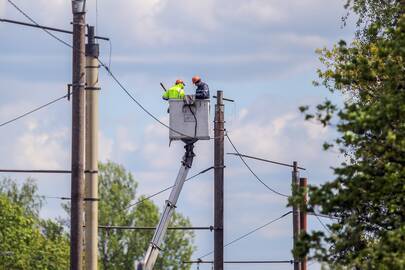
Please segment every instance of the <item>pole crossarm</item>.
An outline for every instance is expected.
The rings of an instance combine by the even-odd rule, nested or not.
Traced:
[[[73,31],[66,30],[58,28],[41,25],[33,24],[20,21],[13,20],[0,18],[0,22],[8,23],[13,24],[25,26],[29,27],[38,28],[45,30],[63,33],[68,34],[73,34]],[[100,36],[95,36],[94,38],[96,39],[108,41],[110,40],[109,38]],[[87,33],[86,36],[88,36]]]

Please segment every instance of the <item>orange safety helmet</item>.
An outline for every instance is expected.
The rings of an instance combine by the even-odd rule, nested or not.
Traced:
[[[192,79],[192,83],[194,84],[202,80],[201,79],[199,76],[194,76]]]
[[[177,86],[177,84],[181,84],[185,85],[183,81],[184,80],[178,79],[177,79],[175,83]]]

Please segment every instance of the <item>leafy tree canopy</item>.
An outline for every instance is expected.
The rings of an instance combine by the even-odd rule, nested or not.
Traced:
[[[61,226],[57,223],[53,221],[40,219],[38,215],[42,202],[36,193],[37,187],[31,179],[25,182],[20,189],[15,182],[9,179],[4,179],[0,183],[0,269],[30,269],[47,270],[68,269],[69,265],[69,246],[68,239]]]
[[[405,0],[346,0],[345,7],[348,11],[347,15],[343,17],[343,21],[346,23],[351,12],[353,12],[357,18],[356,24],[358,29],[356,33],[358,38],[365,40],[375,37],[376,35],[384,33],[384,30],[396,25],[403,11],[405,4]],[[369,32],[370,27],[374,28],[375,31]]]
[[[318,105],[316,114],[306,114],[307,119],[315,118],[325,125],[330,125],[331,121],[338,121],[334,125],[340,135],[333,143],[325,143],[325,149],[335,145],[347,156],[347,160],[334,170],[336,178],[319,187],[311,186],[309,190],[309,210],[319,209],[322,213],[336,217],[338,221],[329,226],[330,234],[318,231],[303,235],[296,252],[301,256],[312,250],[315,258],[327,263],[331,269],[405,269],[405,227],[404,223],[405,209],[405,115],[405,17],[401,17],[393,24],[387,25],[381,35],[376,35],[367,41],[357,39],[350,45],[342,41],[331,50],[321,50],[321,60],[326,68],[318,73],[323,83],[332,93],[338,92],[350,96],[341,108],[329,101]],[[361,15],[373,21],[374,17],[368,14],[377,13],[381,16],[390,10],[379,11],[369,6],[373,3],[391,1],[350,1]],[[378,22],[369,25],[368,32],[381,30]],[[301,111],[306,111],[309,107],[300,107]],[[296,202],[301,201],[302,197],[296,197]]]
[[[127,172],[124,167],[112,162],[108,162],[99,164],[99,225],[114,225],[144,227],[153,227],[157,225],[160,216],[158,207],[151,201],[137,195],[137,183],[131,173]],[[99,235],[99,243],[100,269],[108,270],[134,269],[134,261],[141,261],[153,236],[153,231],[115,230],[100,230]],[[194,233],[189,231],[169,231],[165,241],[165,245],[161,254],[155,265],[155,269],[159,270],[172,270],[189,269],[189,265],[182,265],[182,261],[190,260],[192,254],[195,248],[193,244],[194,238]],[[191,226],[190,221],[178,213],[174,213],[170,226]],[[131,204],[137,201],[143,202],[131,207]]]

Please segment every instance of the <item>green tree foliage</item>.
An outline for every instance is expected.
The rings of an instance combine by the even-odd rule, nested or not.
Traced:
[[[37,195],[38,188],[33,179],[29,178],[25,181],[21,187],[18,187],[17,183],[13,180],[9,178],[3,178],[0,182],[0,194],[3,194],[9,198],[10,200],[23,208],[25,213],[34,217],[38,217],[40,209],[43,205],[43,198]]]
[[[4,179],[0,184],[0,269],[5,270],[20,270],[30,269],[47,270],[68,269],[69,265],[69,245],[67,236],[63,233],[63,229],[60,225],[53,221],[40,219],[38,215],[42,202],[41,198],[37,194],[37,187],[31,178],[20,187],[13,181],[9,179]]]
[[[405,0],[346,0],[345,8],[348,10],[348,14],[342,19],[346,23],[349,16],[350,12],[355,12],[358,21],[356,22],[358,29],[356,33],[358,38],[364,41],[369,40],[379,34],[383,34],[384,30],[397,24],[399,18],[402,12],[403,6],[405,6]],[[375,31],[371,32],[367,31],[372,27]]]
[[[342,41],[331,50],[322,50],[321,59],[326,68],[319,72],[322,83],[333,93],[338,92],[350,96],[341,109],[329,101],[318,105],[316,114],[308,114],[306,118],[315,118],[325,125],[329,125],[331,121],[337,121],[335,125],[340,135],[334,142],[325,144],[325,149],[334,145],[347,155],[347,160],[334,170],[335,179],[319,187],[311,186],[309,190],[309,210],[319,209],[321,213],[337,217],[339,220],[328,226],[331,233],[327,235],[318,231],[301,236],[301,241],[295,252],[302,256],[312,250],[315,258],[327,263],[330,269],[405,269],[405,140],[405,17],[401,17],[394,23],[381,28],[379,22],[368,25],[367,32],[373,34],[373,38],[367,41],[356,39],[350,46]],[[365,20],[369,13],[384,15],[381,11],[370,9],[371,3],[391,1],[352,1],[360,11]],[[384,32],[380,35],[374,34],[382,29]],[[301,111],[306,111],[309,107],[302,107]],[[301,201],[300,196],[292,200]]]
[[[152,227],[157,225],[159,218],[159,211],[157,206],[150,201],[146,200],[134,207],[129,207],[137,198],[137,183],[131,174],[126,171],[123,167],[112,162],[101,163],[99,169],[100,173],[99,182],[99,195],[101,199],[99,205],[99,223],[102,225],[117,225],[147,227]],[[99,240],[100,262],[101,269],[134,269],[134,261],[142,259],[151,240],[153,235],[153,231],[111,230],[101,230]],[[189,267],[181,265],[181,261],[190,260],[194,248],[193,243],[194,233],[186,231],[171,232],[170,231],[166,237],[164,249],[155,266],[155,269],[168,270],[172,270],[189,269]],[[190,221],[176,212],[173,216],[170,226],[191,226]],[[145,198],[139,195],[138,200],[142,200]]]

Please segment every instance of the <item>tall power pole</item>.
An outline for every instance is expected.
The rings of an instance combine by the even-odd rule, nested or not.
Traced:
[[[99,52],[99,45],[95,43],[94,33],[95,35],[94,27],[90,26],[88,29],[88,42],[86,46],[86,133],[86,139],[85,188],[85,194],[86,198],[85,207],[85,270],[98,270],[98,133],[99,125],[98,112],[99,78],[99,64],[98,60]]]
[[[224,230],[223,232],[224,224],[224,114],[223,91],[217,91],[217,103],[215,107],[215,118],[214,137],[215,135],[214,144],[214,166],[215,164],[214,177],[214,225],[215,229],[214,234],[214,270],[224,270],[224,258],[223,254],[224,244]]]
[[[83,204],[84,182],[84,151],[85,123],[84,119],[85,111],[85,94],[84,90],[85,84],[85,13],[84,0],[72,0],[73,24],[73,59],[72,86],[73,90],[72,107],[72,145],[71,168],[71,224],[70,235],[71,239],[70,248],[70,270],[82,270],[83,246]]]
[[[303,200],[301,209],[300,214],[300,229],[301,233],[306,233],[307,231],[307,185],[307,178],[300,178],[300,188],[305,189],[305,195]],[[307,270],[307,258],[305,257],[303,258],[301,258],[301,269],[299,270]]]
[[[293,206],[293,248],[296,248],[296,245],[298,238],[300,227],[300,219],[299,208],[295,203]],[[299,177],[298,166],[296,161],[293,162],[292,181],[292,192],[293,196],[295,196],[299,186]],[[298,256],[294,256],[294,270],[300,270],[300,265]]]

